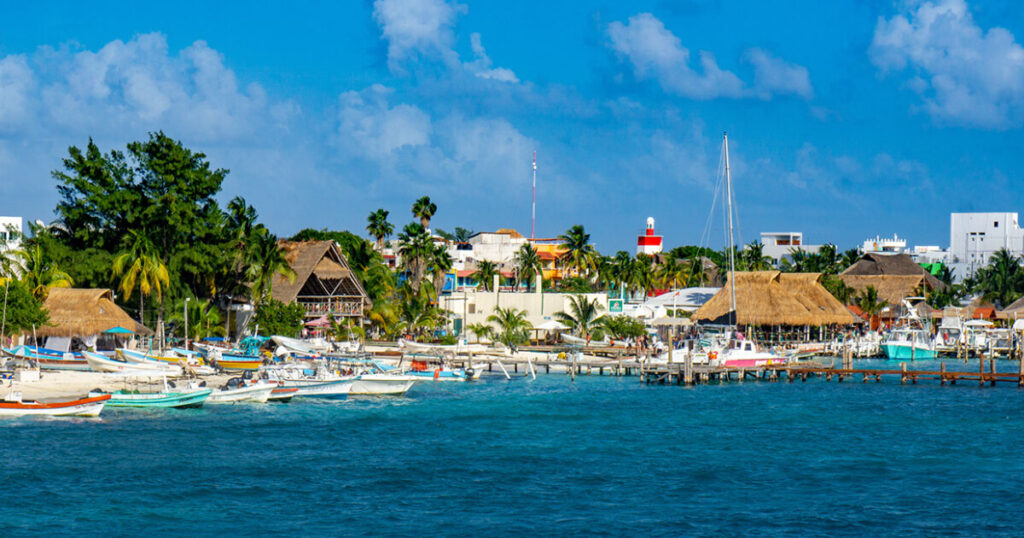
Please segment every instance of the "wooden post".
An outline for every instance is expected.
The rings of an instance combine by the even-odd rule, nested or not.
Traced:
[[[946,384],[946,365],[944,362],[940,364],[940,382],[941,386]]]
[[[984,386],[985,368],[985,356],[984,352],[979,352],[980,374],[979,382],[980,386]]]
[[[995,361],[994,354],[989,357],[990,368],[989,368],[991,376],[990,385],[995,387],[996,383],[996,378],[995,373],[996,375]]]
[[[901,384],[905,384],[906,383],[907,375],[907,366],[905,362],[901,362]]]

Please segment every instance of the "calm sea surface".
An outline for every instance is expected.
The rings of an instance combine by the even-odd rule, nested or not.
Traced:
[[[1024,392],[1013,385],[979,389],[975,383],[946,388],[930,382],[909,387],[898,383],[750,382],[691,387],[641,385],[637,378],[579,377],[573,384],[563,375],[540,376],[537,380],[490,378],[477,383],[420,385],[402,399],[225,406],[179,411],[107,410],[101,419],[0,420],[0,480],[5,494],[0,506],[0,535],[283,535],[287,534],[482,535],[570,534],[629,535],[727,534],[848,535],[1020,534],[1024,492]]]

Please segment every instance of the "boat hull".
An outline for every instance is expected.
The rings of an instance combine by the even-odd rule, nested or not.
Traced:
[[[744,359],[726,359],[723,364],[725,367],[732,368],[747,368],[771,366],[783,366],[787,363],[787,359],[783,358],[754,358]]]
[[[295,396],[298,391],[298,388],[286,388],[280,387],[272,390],[271,394],[268,398],[268,402],[274,402],[285,403],[290,401]]]
[[[342,400],[347,399],[354,383],[354,379],[343,379],[345,380],[327,381],[287,381],[283,384],[283,388],[296,388],[295,397],[301,397],[331,399]]]
[[[935,350],[916,346],[912,348],[910,345],[890,344],[881,344],[882,351],[886,358],[902,360],[926,360],[935,359],[937,355]]]
[[[362,375],[354,382],[349,394],[353,396],[361,395],[366,396],[399,396],[403,395],[422,379],[410,376],[394,376],[386,374],[382,375],[368,374],[370,375]]]
[[[53,403],[27,402],[12,402],[0,401],[0,416],[6,417],[27,416],[67,416],[96,417],[100,415],[105,405],[110,400],[110,395],[102,395],[70,401]]]
[[[140,394],[120,393],[111,393],[107,406],[116,407],[159,408],[194,408],[201,407],[213,391],[207,388],[206,390],[184,393],[144,393]]]
[[[272,392],[277,387],[271,385],[263,384],[252,385],[238,389],[222,390],[216,390],[212,392],[206,402],[212,404],[229,403],[266,403]]]
[[[182,371],[180,367],[174,365],[149,361],[149,364],[114,360],[93,353],[85,352],[85,358],[91,369],[100,372],[114,372],[151,375],[180,376]]]
[[[258,357],[238,355],[223,353],[220,359],[217,360],[217,365],[221,368],[225,370],[255,371],[259,369],[264,360]]]

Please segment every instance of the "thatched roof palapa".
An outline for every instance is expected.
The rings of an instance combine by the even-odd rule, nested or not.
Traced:
[[[736,306],[736,322],[740,325],[778,326],[783,325],[793,326],[848,325],[856,322],[854,315],[829,293],[820,283],[821,273],[783,273],[779,271],[735,272]],[[727,284],[691,316],[694,321],[721,322],[731,318],[731,286]]]
[[[322,280],[337,280],[350,279],[355,291],[369,304],[368,297],[362,285],[350,269],[344,256],[334,241],[282,241],[277,243],[284,252],[284,257],[296,274],[295,280],[291,281],[277,273],[272,278],[272,294],[275,299],[287,303],[294,302],[312,275]]]
[[[946,285],[915,262],[908,254],[891,254],[865,253],[861,259],[841,273],[839,277],[850,276],[923,276],[927,289],[943,289]]]
[[[137,322],[114,302],[111,290],[102,289],[52,288],[43,306],[49,313],[49,325],[36,328],[36,335],[43,337],[55,336],[60,337],[85,337],[99,334],[116,327],[122,327],[144,336],[152,335],[153,331]]]

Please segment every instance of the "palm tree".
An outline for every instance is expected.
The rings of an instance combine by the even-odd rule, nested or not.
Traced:
[[[685,264],[674,255],[668,254],[663,262],[655,271],[655,276],[658,283],[663,289],[673,289],[686,286],[688,269]]]
[[[424,227],[417,223],[411,223],[406,225],[398,236],[400,241],[399,254],[401,258],[402,268],[408,272],[410,284],[414,295],[418,295],[421,283],[434,252],[433,244]]]
[[[378,251],[383,250],[384,244],[384,240],[392,234],[394,230],[393,225],[387,220],[390,213],[382,208],[380,208],[375,211],[370,213],[367,218],[368,224],[366,228],[370,235],[374,237],[376,241],[376,246]]]
[[[553,314],[556,319],[570,328],[574,334],[588,339],[600,324],[603,317],[599,315],[603,307],[596,299],[588,300],[584,295],[572,295],[570,299],[569,313],[562,311]]]
[[[225,335],[224,321],[221,312],[209,300],[192,298],[188,301],[182,299],[176,302],[174,312],[170,317],[170,321],[184,326],[185,322],[183,310],[188,309],[188,329],[187,333],[191,339],[198,340],[208,337]]]
[[[475,278],[481,287],[486,291],[493,291],[493,280],[495,275],[499,274],[498,268],[492,261],[485,260],[477,262]]]
[[[498,330],[494,340],[505,345],[514,350],[519,345],[528,341],[528,332],[532,325],[525,319],[525,312],[511,307],[506,309],[496,307],[493,314],[487,317],[487,321],[498,325]]]
[[[703,257],[697,253],[696,253],[688,258],[687,262],[689,269],[689,276],[687,285],[692,286],[695,284],[698,286],[704,286],[707,279],[707,275]]]
[[[152,242],[142,233],[136,230],[130,230],[128,236],[130,241],[128,249],[123,251],[114,258],[112,266],[112,275],[116,278],[120,278],[119,288],[126,302],[130,299],[137,286],[140,293],[140,303],[139,318],[141,323],[144,317],[144,301],[146,296],[155,294],[158,300],[162,300],[163,293],[170,285],[170,276],[167,268],[156,253]]]
[[[857,305],[863,313],[869,315],[869,327],[874,328],[874,318],[889,304],[879,299],[877,290],[872,286],[867,286],[861,293],[857,300]]]
[[[433,247],[430,260],[433,283],[434,297],[439,297],[444,287],[446,277],[453,267],[453,261],[445,246],[440,244]]]
[[[840,265],[839,272],[842,272],[860,260],[860,252],[855,248],[844,251],[840,256]]]
[[[653,261],[652,257],[646,254],[638,254],[634,260],[633,279],[632,283],[637,289],[647,294],[654,288],[654,276]]]
[[[542,273],[542,264],[538,253],[534,247],[529,243],[524,243],[515,256],[515,263],[519,279],[526,281],[528,291],[534,279],[537,274]]]
[[[272,283],[274,275],[279,274],[293,283],[297,276],[288,262],[274,235],[267,232],[257,234],[253,244],[252,263],[248,269],[248,278],[251,283],[251,296],[254,304],[261,304],[272,295]]]
[[[437,208],[436,204],[432,203],[429,196],[423,196],[414,202],[411,210],[414,217],[419,218],[421,226],[425,229],[429,229],[430,220],[436,213]]]
[[[467,325],[467,329],[474,334],[478,342],[482,342],[486,338],[492,338],[494,330],[492,326],[480,323]]]
[[[764,245],[758,240],[747,245],[741,254],[746,270],[751,271],[759,271],[770,270],[772,266],[771,258],[763,254]]]
[[[1004,248],[994,252],[987,266],[978,271],[977,279],[978,283],[978,289],[982,292],[985,299],[997,302],[999,306],[1006,307],[1019,297],[1024,289],[1024,271],[1021,267],[1021,259]]]
[[[567,267],[574,270],[579,276],[587,276],[590,272],[596,268],[596,263],[597,253],[594,247],[589,243],[590,239],[590,235],[586,233],[582,225],[574,225],[567,230],[565,234],[559,236],[558,239],[563,241],[564,245],[567,250],[566,255],[568,259]]]

